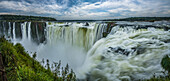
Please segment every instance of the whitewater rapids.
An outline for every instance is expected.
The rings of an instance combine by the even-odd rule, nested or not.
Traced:
[[[170,37],[170,33],[169,31],[165,31],[162,29],[151,28],[149,27],[146,29],[140,29],[136,30],[133,26],[125,27],[123,28],[119,26],[115,26],[110,33],[106,38],[103,38],[96,42],[92,48],[88,51],[88,56],[87,54],[86,60],[84,64],[80,70],[80,73],[82,73],[82,75],[89,75],[87,76],[82,76],[80,77],[85,77],[90,81],[116,81],[127,80],[132,81],[141,79],[141,80],[145,79],[149,79],[153,77],[154,76],[164,76],[163,70],[160,63],[164,55],[170,55],[170,41],[169,43]]]
[[[132,81],[142,79],[149,79],[155,76],[165,76],[164,70],[161,66],[160,62],[165,55],[170,55],[170,21],[146,22],[119,22],[113,23],[109,22],[105,23],[101,22],[89,22],[87,26],[83,23],[73,22],[66,23],[68,22],[60,23],[62,22],[23,22],[25,23],[17,22],[4,22],[6,21],[0,23],[0,36],[6,35],[4,36],[15,44],[17,43],[21,43],[32,57],[33,52],[37,52],[37,60],[41,61],[43,59],[49,59],[52,64],[53,61],[57,63],[60,59],[63,67],[68,63],[72,69],[73,69],[77,76],[78,80],[99,81],[116,81],[127,80]]]

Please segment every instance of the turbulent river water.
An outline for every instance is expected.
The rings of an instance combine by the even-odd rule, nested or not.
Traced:
[[[8,22],[4,22],[0,22],[0,36],[6,35],[4,36],[10,40],[14,43],[21,43],[29,53],[31,55],[36,51],[38,56],[37,58],[40,62],[43,58],[48,59],[52,62],[61,60],[64,67],[68,63],[72,69],[76,72],[77,78],[82,80],[97,81],[109,81],[130,80],[148,79],[154,76],[162,76],[167,75],[163,73],[164,69],[160,66],[161,59],[166,55],[170,55],[170,21],[142,22],[128,22],[124,21],[114,22],[90,22],[86,23],[82,22]]]

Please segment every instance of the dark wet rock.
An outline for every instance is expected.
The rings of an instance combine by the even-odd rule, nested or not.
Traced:
[[[137,55],[142,54],[145,52],[146,48],[142,47],[138,47],[137,50]]]
[[[9,26],[8,22],[2,21],[0,23],[0,34],[1,36],[6,35],[8,36],[8,30]]]
[[[103,37],[105,37],[110,33],[107,32],[103,32]]]
[[[132,48],[130,49],[134,49],[132,50],[136,51],[136,55],[143,54],[146,50],[147,49],[141,46]]]
[[[166,31],[170,30],[170,27],[163,26],[165,27],[162,28]]]
[[[128,55],[132,52],[126,49],[124,49],[120,47],[112,48],[114,47],[109,47],[110,50],[114,53],[116,53],[128,56]]]
[[[170,39],[165,39],[167,40],[161,40],[166,43],[170,43]]]
[[[69,27],[69,25],[65,25],[65,27]]]
[[[112,52],[113,54],[116,53],[128,56],[130,54],[134,54],[132,53],[136,52],[136,55],[143,54],[146,50],[146,48],[141,46],[137,47],[134,47],[130,49],[124,49],[120,47],[114,47],[116,48],[110,47],[109,46],[109,50],[106,51],[108,52]]]
[[[116,26],[115,22],[109,22],[107,25],[107,27],[105,31],[106,31],[104,36],[106,37],[111,31],[114,26]]]
[[[112,52],[109,50],[107,50],[107,52]]]
[[[84,26],[89,26],[89,23],[86,22]]]
[[[0,36],[3,36],[3,23],[4,22],[0,21]]]
[[[45,38],[46,32],[45,31],[46,27],[46,23],[44,22],[32,22],[31,25],[31,34],[32,40],[38,44],[43,43],[45,40],[46,42],[46,36]]]
[[[106,58],[103,56],[101,56],[101,60],[104,60]]]
[[[15,34],[17,39],[22,39],[22,31],[21,26],[21,22],[15,22]]]
[[[4,22],[4,25],[5,29],[4,27],[5,35],[9,36],[8,35],[9,23],[10,22]]]

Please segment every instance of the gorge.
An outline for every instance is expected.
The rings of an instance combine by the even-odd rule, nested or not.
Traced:
[[[35,52],[37,53],[38,59],[40,62],[43,58],[51,60],[51,62],[61,60],[64,66],[68,63],[73,70],[74,70],[76,74],[78,79],[82,80],[99,81],[97,80],[106,81],[113,81],[128,80],[132,81],[142,79],[149,79],[155,76],[166,76],[167,73],[164,74],[163,71],[165,71],[161,66],[161,62],[162,58],[166,55],[170,55],[170,22],[168,21],[143,22],[139,21],[130,22],[128,21],[119,21],[111,22],[107,21],[103,22],[102,21],[90,22],[54,22],[50,21],[46,22],[18,22],[10,21],[12,22],[4,21],[0,21],[0,36],[3,36],[15,44],[17,43],[21,43],[31,56]]]

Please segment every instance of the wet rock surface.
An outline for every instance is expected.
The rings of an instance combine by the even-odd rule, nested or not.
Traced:
[[[15,30],[16,38],[21,39],[22,39],[22,31],[21,26],[21,22],[15,22]]]
[[[85,26],[89,26],[89,22],[88,24],[86,21]]]
[[[120,47],[112,48],[114,47],[109,47],[109,51],[108,49],[107,52],[112,52],[113,54],[116,53],[128,56],[128,55],[134,51],[136,50],[132,50],[124,49]]]
[[[46,37],[46,32],[45,31],[46,27],[46,23],[40,22],[32,22],[31,25],[31,34],[32,40],[36,42],[37,44],[42,43],[46,40],[45,35]]]
[[[26,29],[27,30],[23,30],[22,26],[25,22],[12,22],[0,21],[0,36],[5,36],[10,38],[10,37],[14,39],[14,38],[19,39],[21,40],[23,36],[23,31],[26,31],[26,36],[28,39],[28,34],[29,24],[30,23],[26,22],[26,27],[25,25]],[[38,44],[42,43],[46,41],[46,36],[45,38],[46,34],[46,30],[45,32],[46,28],[46,23],[44,22],[31,22],[31,26],[30,24],[31,30],[31,34],[30,32],[31,36],[31,40],[36,43]],[[15,33],[15,38],[14,36]]]
[[[145,52],[146,48],[141,46],[137,46],[139,47],[135,47],[128,49],[124,49],[120,47],[108,47],[108,48],[107,52],[110,53],[116,54],[115,53],[128,56],[131,54],[135,54],[134,53],[137,55],[142,54]],[[106,57],[101,57],[101,59],[104,59]]]

